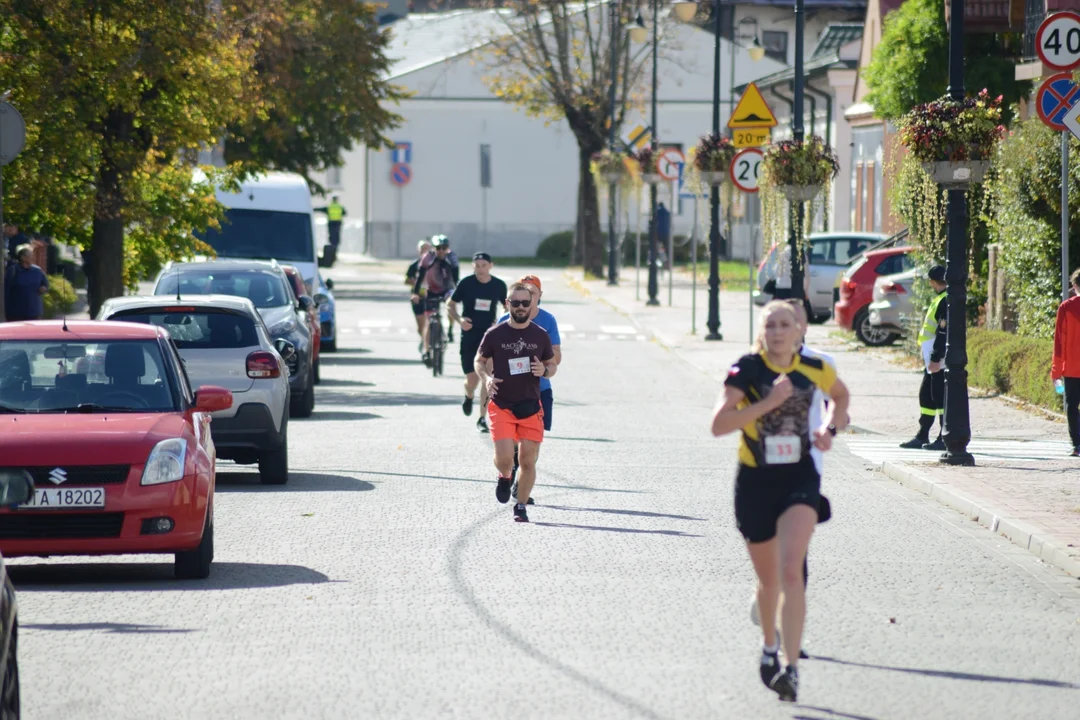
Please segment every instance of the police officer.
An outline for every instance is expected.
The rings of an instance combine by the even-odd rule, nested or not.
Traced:
[[[315,212],[325,212],[328,218],[328,225],[329,241],[333,249],[335,257],[340,243],[341,228],[343,217],[348,214],[345,209],[339,202],[338,195],[333,195],[329,205],[324,207],[316,208]]]
[[[946,450],[941,434],[944,422],[945,379],[943,365],[946,347],[947,305],[944,301],[946,297],[945,266],[935,265],[927,271],[926,278],[936,294],[931,302],[918,335],[918,341],[926,368],[919,394],[920,409],[919,432],[913,439],[901,444],[901,448],[940,451]],[[929,437],[936,418],[940,421],[938,439],[931,444]]]

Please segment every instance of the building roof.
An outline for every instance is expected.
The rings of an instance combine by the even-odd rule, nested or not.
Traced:
[[[807,77],[823,75],[833,69],[855,69],[859,65],[856,59],[843,59],[840,54],[843,47],[861,39],[863,32],[863,24],[846,23],[829,25],[824,32],[809,60],[804,63],[804,73]],[[755,84],[760,88],[767,88],[794,81],[795,75],[795,68],[790,66],[779,71],[755,80]],[[748,83],[734,87],[737,94],[744,92]]]
[[[386,54],[393,63],[390,69],[389,78],[399,77],[459,56],[488,44],[493,36],[505,30],[505,21],[499,16],[509,11],[497,9],[476,10],[469,9],[438,13],[412,14],[389,25],[391,38]]]
[[[815,60],[828,55],[839,55],[841,48],[862,38],[863,32],[863,23],[844,23],[842,24],[831,24],[825,30],[810,59]]]

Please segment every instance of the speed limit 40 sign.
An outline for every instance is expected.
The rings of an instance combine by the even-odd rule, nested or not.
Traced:
[[[1051,15],[1044,20],[1037,31],[1036,42],[1038,56],[1044,64],[1056,70],[1067,71],[1080,66],[1080,14],[1070,11],[1063,11]]]
[[[752,193],[758,192],[758,181],[761,164],[764,158],[764,152],[758,148],[746,148],[737,153],[733,159],[729,170],[729,174],[734,185],[743,192]]]

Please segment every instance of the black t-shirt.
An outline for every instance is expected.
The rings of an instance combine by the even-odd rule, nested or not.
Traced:
[[[418,259],[408,267],[406,275],[406,279],[410,284],[414,284],[416,280],[420,260]]]
[[[501,381],[493,398],[496,405],[504,409],[528,400],[540,401],[540,378],[531,373],[531,362],[535,357],[544,362],[554,357],[553,347],[546,331],[531,322],[524,329],[515,329],[508,321],[490,328],[482,338],[479,353],[483,357],[492,359],[493,376]]]
[[[487,283],[480,282],[474,274],[461,280],[451,297],[452,301],[463,305],[461,315],[472,320],[472,329],[467,333],[480,338],[494,323],[498,314],[502,311],[507,295],[507,285],[501,280],[492,276]]]

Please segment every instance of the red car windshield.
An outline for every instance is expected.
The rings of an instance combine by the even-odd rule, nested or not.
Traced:
[[[174,375],[175,369],[168,366],[158,343],[152,340],[101,340],[86,342],[63,342],[47,340],[0,340],[0,413],[135,412],[174,412],[180,410],[180,400]]]

